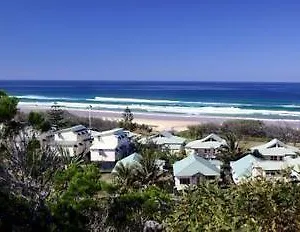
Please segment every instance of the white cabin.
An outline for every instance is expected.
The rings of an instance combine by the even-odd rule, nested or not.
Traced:
[[[126,133],[123,128],[117,128],[112,130],[100,132],[92,131],[92,135],[94,138],[92,145],[90,148],[91,154],[91,158],[90,156],[91,161],[98,161],[107,163],[107,165],[113,167],[115,162],[123,158],[129,154],[130,142],[129,138],[128,138]]]
[[[82,125],[78,125],[73,127],[60,130],[51,135],[51,133],[47,139],[48,140],[52,140],[49,145],[53,146],[57,147],[57,146],[61,147],[68,152],[70,156],[72,156],[84,153],[88,153],[92,142],[92,138],[90,133],[86,127]]]
[[[218,151],[218,150],[221,146],[226,145],[226,141],[217,135],[215,134],[211,134],[202,139],[189,142],[185,147],[186,147],[186,149],[187,153],[191,153],[196,154],[203,157],[204,158],[208,159],[212,159],[216,158]]]

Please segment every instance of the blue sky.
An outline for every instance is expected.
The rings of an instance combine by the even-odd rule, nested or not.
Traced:
[[[228,1],[222,0],[214,1],[164,0],[138,1],[94,0],[69,1],[63,0],[10,0],[0,2],[0,79],[68,79],[83,80],[87,79],[104,80],[157,80],[230,81],[300,81],[300,1],[262,1]]]

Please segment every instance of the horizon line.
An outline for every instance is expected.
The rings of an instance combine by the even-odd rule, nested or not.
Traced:
[[[37,81],[44,82],[55,81],[60,82],[58,81],[64,82],[69,82],[67,81],[74,82],[151,82],[172,83],[170,82],[177,83],[188,82],[193,83],[197,82],[201,83],[290,83],[294,83],[299,84],[300,82],[292,81],[254,81],[246,80],[248,81],[234,80],[184,80],[173,80],[175,81],[169,80],[137,80],[133,79],[123,80],[111,80],[105,79],[101,80],[89,79],[82,80],[76,79],[11,79],[13,80],[5,79],[0,79],[0,81]]]

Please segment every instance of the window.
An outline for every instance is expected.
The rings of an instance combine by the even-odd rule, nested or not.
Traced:
[[[204,149],[204,153],[207,153],[207,149]]]
[[[274,160],[274,161],[278,160],[277,157],[278,156],[270,156],[270,160]]]
[[[278,160],[283,161],[283,157],[282,156],[278,158],[280,159]]]
[[[270,171],[266,171],[266,175],[269,176],[275,176],[280,174],[280,171],[272,170],[268,170]]]
[[[185,185],[190,184],[190,179],[188,178],[180,178],[180,184],[187,184]]]

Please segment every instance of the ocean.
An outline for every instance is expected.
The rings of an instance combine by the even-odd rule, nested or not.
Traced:
[[[250,118],[275,119],[291,119],[300,120],[300,83],[253,83],[231,82],[159,82],[125,81],[7,81],[0,81],[0,89],[7,91],[9,95],[15,96],[20,99],[20,106],[25,105],[50,106],[56,103],[65,107],[77,109],[86,109],[91,105],[94,110],[111,111],[123,111],[127,106],[134,112],[138,112],[152,114],[168,114],[190,116],[218,116]]]

